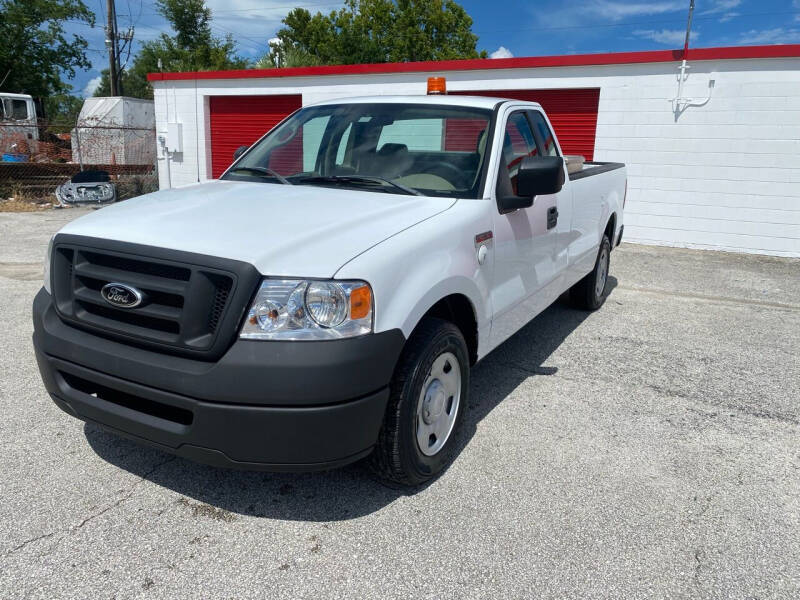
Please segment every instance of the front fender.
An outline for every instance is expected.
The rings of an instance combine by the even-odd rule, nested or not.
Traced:
[[[484,342],[488,341],[491,318],[491,308],[489,302],[490,260],[483,265],[478,264],[474,235],[491,229],[488,201],[480,200],[458,201],[452,208],[382,242],[347,263],[336,274],[336,278],[366,280],[372,285],[375,302],[375,332],[399,328],[407,338],[428,310],[441,299],[452,294],[461,294],[470,301],[476,318],[479,337],[479,357]]]
[[[456,276],[434,284],[427,293],[414,304],[410,311],[407,307],[409,302],[413,301],[411,294],[416,287],[415,283],[410,282],[409,286],[403,286],[392,303],[393,306],[388,307],[387,313],[395,312],[398,318],[406,312],[401,328],[407,338],[430,309],[443,298],[453,295],[463,295],[469,300],[480,332],[480,323],[485,320],[477,316],[487,309],[480,290],[473,281],[464,277]],[[417,282],[432,281],[435,279],[420,276]]]

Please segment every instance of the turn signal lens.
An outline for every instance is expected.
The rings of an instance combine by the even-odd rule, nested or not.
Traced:
[[[370,313],[372,301],[370,287],[365,285],[352,290],[350,296],[350,319],[361,319],[367,317]]]
[[[430,77],[427,81],[427,91],[428,95],[441,95],[446,94],[446,81],[444,77]]]

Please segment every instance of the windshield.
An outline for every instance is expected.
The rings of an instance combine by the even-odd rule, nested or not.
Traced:
[[[490,110],[441,105],[377,103],[328,105],[301,109],[285,121],[254,146],[223,175],[222,179],[324,186],[337,186],[393,193],[406,193],[465,198],[478,198],[482,167],[486,154],[487,136],[492,114]]]

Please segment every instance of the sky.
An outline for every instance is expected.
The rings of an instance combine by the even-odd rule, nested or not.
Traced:
[[[670,49],[683,47],[690,0],[504,0],[500,2],[483,0],[460,0],[461,4],[474,20],[473,31],[479,36],[478,50],[485,49],[493,58]],[[692,29],[692,47],[708,47],[800,43],[800,0],[696,0]],[[320,11],[327,13],[340,7],[342,3],[329,0],[244,0],[206,0],[212,11],[212,31],[220,37],[231,34],[236,42],[239,55],[256,60],[268,51],[267,42],[281,26],[280,20],[293,8],[301,6],[314,13]],[[108,66],[108,56],[104,46],[105,0],[83,0],[96,14],[96,26],[68,23],[68,31],[82,35],[89,43],[88,57],[94,66],[91,70],[79,72],[71,82],[74,94],[90,96],[99,82],[100,70]],[[152,0],[116,0],[119,30],[134,27],[134,52],[139,43],[155,38],[162,32],[169,32],[169,26],[156,11]]]

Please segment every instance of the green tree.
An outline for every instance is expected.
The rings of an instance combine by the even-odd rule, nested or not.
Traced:
[[[64,22],[69,21],[94,25],[94,15],[81,0],[0,0],[0,90],[7,92],[26,93],[38,98],[67,93],[72,88],[63,80],[74,77],[76,69],[85,69],[91,66],[86,56],[87,41],[79,35],[64,33]]]
[[[259,66],[303,66],[319,64],[348,64],[417,61],[486,57],[486,51],[477,52],[477,37],[471,30],[473,20],[455,0],[347,0],[344,7],[327,15],[318,12],[314,15],[304,8],[293,9],[283,20],[284,27],[277,34],[279,42],[271,45],[272,51],[259,62]]]
[[[124,69],[122,73],[123,92],[128,97],[153,98],[153,91],[147,79],[147,73],[162,71],[191,71],[237,69],[246,68],[248,62],[236,56],[236,46],[230,35],[223,38],[214,37],[211,30],[211,12],[203,0],[156,0],[156,8],[169,22],[176,35],[161,34],[159,38],[142,44],[129,69]],[[101,82],[95,93],[96,97],[110,95],[109,73],[107,69],[101,72]]]
[[[64,92],[49,96],[44,99],[44,112],[49,123],[71,127],[77,122],[78,115],[83,105],[84,99]]]

